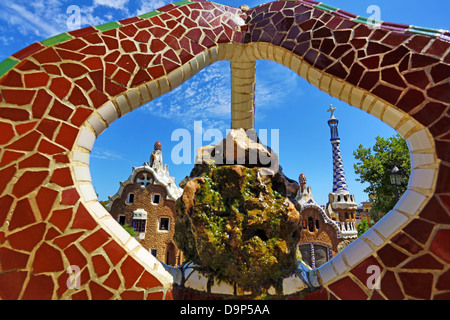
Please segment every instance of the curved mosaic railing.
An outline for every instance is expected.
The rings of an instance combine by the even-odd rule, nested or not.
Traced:
[[[383,22],[375,28],[362,18],[317,2],[316,1],[279,1],[244,10],[207,2],[185,1],[169,5],[141,16],[70,32],[30,45],[0,63],[0,146],[0,298],[5,299],[173,299],[172,285],[181,281],[183,271],[164,266],[127,234],[98,202],[89,173],[89,155],[97,136],[118,118],[176,87],[205,67],[219,60],[248,63],[249,71],[256,59],[272,60],[289,67],[319,89],[375,116],[392,127],[406,139],[411,152],[412,168],[408,189],[394,209],[370,230],[325,265],[308,273],[310,281],[321,287],[306,298],[313,299],[429,299],[450,298],[449,274],[450,250],[450,185],[449,66],[450,60],[448,32]],[[232,106],[238,122],[240,113],[248,126],[253,104],[242,99]],[[369,266],[376,266],[380,272],[378,289],[368,289]],[[295,293],[293,281],[285,283],[290,294]]]

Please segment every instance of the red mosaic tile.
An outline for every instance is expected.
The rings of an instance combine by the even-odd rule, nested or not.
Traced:
[[[66,120],[70,117],[74,110],[70,107],[62,103],[58,100],[55,99],[49,113],[49,115],[62,120]]]
[[[84,300],[89,300],[89,298],[86,290],[82,290],[75,293],[71,296],[72,300],[76,300],[75,301],[79,300],[83,301]]]
[[[70,81],[63,77],[59,77],[57,78],[53,78],[51,81],[50,89],[61,101],[67,95],[71,88],[72,84]]]
[[[373,271],[370,270],[370,267],[375,266],[379,268],[380,272],[380,275],[383,270],[383,268],[377,260],[372,256],[370,256],[370,257],[366,259],[351,270],[351,273],[355,275],[362,283],[367,285],[369,278],[373,275]]]
[[[54,210],[51,215],[49,222],[56,226],[61,232],[64,232],[72,217],[72,209],[62,209],[60,210]]]
[[[447,263],[450,263],[450,230],[448,229],[439,229],[433,239],[430,246],[430,251]]]
[[[23,87],[22,75],[14,70],[10,70],[0,81],[1,86],[16,87]]]
[[[99,71],[90,72],[87,76],[91,79],[95,86],[97,90],[103,92],[104,86],[104,77],[103,70],[99,70]]]
[[[134,72],[136,65],[131,56],[127,54],[123,54],[120,58],[117,63],[118,66],[126,70],[131,73]]]
[[[11,218],[10,219],[9,230],[14,230],[14,229],[26,226],[36,222],[36,218],[34,214],[28,199],[26,197],[25,199],[18,201]]]
[[[139,67],[142,68],[147,68],[154,55],[149,54],[145,54],[137,53],[133,55],[133,57],[138,64]]]
[[[81,37],[86,36],[93,33],[96,33],[97,31],[98,30],[91,26],[72,31],[69,32],[69,34],[75,37]]]
[[[18,59],[18,60],[22,60],[34,53],[46,47],[39,43],[34,43],[21,50],[12,55],[14,57]]]
[[[47,168],[49,166],[50,160],[50,159],[42,155],[38,154],[34,154],[30,156],[19,162],[19,169],[34,167],[43,167]]]
[[[16,232],[9,234],[7,238],[12,248],[29,252],[31,252],[42,239],[43,239],[46,228],[46,223],[38,223],[31,226]]]
[[[80,197],[76,189],[75,188],[71,188],[73,189],[70,189],[62,191],[62,193],[61,204],[66,205],[75,205],[78,201]]]
[[[386,267],[395,267],[397,266],[406,259],[408,258],[408,256],[396,249],[391,245],[390,244],[386,244],[383,248],[379,249],[377,253],[383,263]]]
[[[134,25],[130,24],[131,25],[124,26],[119,28],[119,30],[125,34],[130,37],[134,37],[136,33],[138,30]]]
[[[8,143],[15,135],[15,133],[13,127],[10,123],[2,122],[0,120],[0,132],[2,132],[2,134],[0,136],[0,145]]]
[[[22,135],[30,131],[36,127],[37,121],[32,121],[30,122],[18,124],[15,127],[17,134]]]
[[[59,49],[56,49],[59,55],[62,59],[64,61],[68,61],[72,60],[75,61],[80,61],[84,59],[85,57],[85,55],[81,54],[71,51]]]
[[[436,289],[439,290],[450,290],[450,270],[445,271],[447,272],[442,273],[439,277],[436,285]]]
[[[38,91],[38,92],[32,106],[32,113],[34,118],[41,118],[44,114],[46,110],[52,99],[52,97],[43,89],[42,89]]]
[[[363,290],[352,280],[348,276],[335,282],[329,285],[329,289],[333,291],[333,293],[341,299],[346,300],[366,300],[367,296]]]
[[[31,276],[24,293],[22,297],[23,300],[48,300],[52,299],[54,289],[54,285],[53,281],[51,277],[46,275],[31,275]]]
[[[133,87],[151,80],[151,78],[147,71],[142,69],[140,69],[136,74],[133,79],[130,86]]]
[[[378,84],[372,91],[372,93],[385,100],[393,105],[396,105],[397,101],[400,96],[402,92],[402,90],[398,90],[381,84]],[[404,106],[407,107],[409,106]]]
[[[131,288],[135,283],[141,274],[143,273],[144,269],[133,257],[129,256],[123,261],[123,262],[120,267],[121,272],[123,277],[125,281],[125,288]]]
[[[148,272],[144,272],[140,278],[136,285],[139,287],[144,288],[151,288],[155,287],[162,286],[161,282]]]
[[[81,270],[83,268],[87,265],[87,261],[85,256],[77,247],[75,243],[64,249],[64,253],[69,262],[70,265],[74,265],[79,266]]]
[[[28,261],[29,255],[24,253],[19,252],[5,247],[1,247],[3,248],[0,248],[0,264],[2,267],[2,272],[19,269],[25,269]]]
[[[142,291],[138,291],[126,290],[128,291],[123,291],[120,296],[121,296],[122,300],[143,300],[144,298],[144,292]]]
[[[56,75],[61,76],[62,74],[62,73],[58,66],[54,65],[44,65],[43,67],[48,74]]]
[[[39,187],[42,183],[48,176],[48,171],[26,171],[17,181],[14,185],[12,192],[12,194],[19,198],[30,193],[32,191]]]
[[[13,197],[9,195],[6,195],[1,198],[0,199],[0,224],[3,225],[5,221],[10,209],[13,202],[14,202],[14,198]]]
[[[85,233],[84,231],[80,231],[80,232],[73,233],[65,235],[57,236],[53,241],[60,249],[64,250],[70,245],[74,243],[78,239]],[[58,214],[62,214],[66,215],[71,214],[72,209],[63,209],[61,210],[57,210],[61,213]],[[63,213],[63,212],[67,212],[68,213]],[[65,228],[67,225],[63,227]],[[65,220],[64,223],[65,225]]]
[[[63,146],[69,150],[71,150],[76,138],[78,134],[79,129],[65,123],[62,123],[61,127],[55,139],[55,142]]]
[[[105,81],[105,91],[111,96],[116,96],[125,91],[126,89],[125,87],[112,82],[112,81],[106,78],[104,81]]]
[[[153,39],[151,42],[150,46],[151,52],[155,53],[158,52],[162,50],[167,47],[166,46],[165,43],[158,39]]]
[[[434,226],[432,223],[425,221],[421,219],[415,219],[407,225],[403,230],[406,233],[414,239],[420,243],[425,244],[427,241],[432,231]]]
[[[413,254],[417,254],[419,252],[424,249],[420,246],[420,245],[407,235],[405,233],[401,232],[394,237],[391,241],[400,247],[408,251]]]
[[[69,157],[67,155],[63,154],[58,154],[60,155],[54,155],[53,158],[54,159],[56,163],[63,163],[67,164],[70,163]]]
[[[126,39],[121,41],[121,47],[124,51],[128,53],[137,51],[137,48],[134,42],[130,40]]]
[[[33,54],[32,57],[37,60],[40,64],[61,62],[61,60],[59,56],[53,48],[48,48],[41,51]]]
[[[76,38],[59,44],[58,43],[57,47],[73,51],[78,51],[83,48],[87,45],[83,40],[79,38]]]
[[[3,97],[6,103],[13,104],[21,106],[30,104],[36,93],[36,91],[34,90],[6,89],[2,89]]]
[[[92,261],[93,263],[94,269],[98,277],[101,277],[109,273],[110,269],[110,267],[108,263],[105,258],[101,255],[96,255],[92,257]]]
[[[105,285],[115,290],[117,290],[119,287],[121,283],[121,281],[118,275],[116,270],[113,270],[110,275],[103,283]]]
[[[400,300],[404,299],[404,297],[403,293],[394,273],[390,271],[386,271],[380,282],[380,288],[382,292],[388,299],[393,300]]]
[[[15,68],[22,71],[40,70],[41,67],[37,65],[33,62],[27,59],[25,59],[18,63]]]
[[[417,299],[423,299],[430,300],[431,296],[433,281],[433,276],[431,273],[427,273],[401,272],[399,275],[405,294]]]
[[[386,68],[382,70],[381,74],[382,76],[382,80],[388,83],[390,83],[396,86],[404,88],[406,87],[406,84],[403,78],[398,72],[395,68]]]
[[[99,44],[103,43],[102,39],[99,35],[98,33],[91,33],[91,34],[84,36],[83,39],[88,42],[92,44]]]
[[[0,162],[0,166],[5,166],[9,164],[23,156],[26,153],[13,151],[7,150],[6,149],[3,153],[3,155]],[[0,132],[1,130],[1,125],[0,127]]]
[[[425,255],[418,256],[404,265],[403,264],[402,269],[425,269],[442,270],[444,266],[439,262],[430,254],[423,254]]]
[[[8,119],[14,121],[25,121],[30,119],[30,115],[28,111],[23,109],[11,108],[4,107],[0,109],[0,117],[4,119]]]
[[[114,294],[110,291],[105,288],[99,284],[95,282],[91,281],[89,284],[90,291],[92,299],[95,300],[109,300]]]
[[[76,106],[83,105],[89,105],[89,103],[82,90],[77,86],[75,86],[72,91],[68,99],[72,104]]]
[[[432,87],[427,89],[427,93],[428,97],[432,98],[445,103],[450,103],[450,85],[447,81],[443,83]]]
[[[90,116],[93,111],[93,110],[85,108],[77,108],[75,112],[70,120],[70,122],[78,127],[82,125],[86,119]]]
[[[99,229],[99,230],[89,236],[80,242],[83,247],[89,252],[91,252],[98,248],[98,247],[102,245],[109,240],[110,237],[108,233],[102,229]]]
[[[4,300],[17,300],[19,297],[24,283],[27,276],[27,271],[13,271],[9,272],[0,274],[0,297]]]
[[[126,87],[131,77],[131,75],[129,72],[122,70],[124,69],[119,69],[114,76],[113,79],[114,80],[120,83]]]
[[[148,71],[153,79],[156,79],[164,75],[165,73],[165,71],[163,67],[161,66],[155,66],[148,68]]]
[[[433,196],[427,204],[423,210],[420,214],[420,218],[422,218],[431,222],[441,224],[450,224],[450,218],[444,208],[440,203],[437,196]],[[445,201],[447,196],[442,196],[439,198],[443,199],[444,207],[446,202]]]
[[[71,78],[76,78],[87,73],[89,71],[85,67],[79,64],[74,63],[70,63],[66,62],[67,63],[62,63],[60,66],[61,69],[65,75]]]
[[[97,57],[91,57],[82,61],[83,64],[89,68],[90,71],[95,70],[102,69],[103,67],[103,63],[101,58]]]
[[[50,179],[50,183],[55,183],[61,187],[65,187],[70,186],[74,184],[71,174],[70,168],[68,167],[62,167],[64,168],[59,168],[54,170],[53,174]]]
[[[72,224],[72,228],[85,229],[89,230],[93,230],[97,225],[96,221],[94,220],[83,204],[80,204],[77,210]]]
[[[109,98],[103,93],[97,90],[95,90],[90,93],[89,92],[89,97],[91,100],[93,104],[94,108],[98,108],[102,106],[104,104],[109,101]]]
[[[47,243],[43,242],[40,246],[36,251],[33,263],[33,267],[32,272],[34,273],[51,272],[55,272],[59,271],[64,270],[64,266],[61,255],[60,251],[51,246]]]
[[[114,265],[117,265],[124,256],[125,256],[126,252],[122,246],[118,245],[116,241],[112,240],[103,246],[104,251],[106,252],[109,258]]]
[[[38,147],[38,151],[45,154],[54,155],[65,151],[64,149],[59,146],[45,139],[42,139]]]
[[[56,228],[52,227],[50,227],[46,233],[45,236],[44,240],[46,241],[50,241],[57,237],[61,235],[61,234]]]

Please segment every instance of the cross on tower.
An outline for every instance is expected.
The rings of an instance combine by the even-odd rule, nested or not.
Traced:
[[[331,103],[330,106],[330,107],[327,111],[327,112],[331,112],[331,114],[330,118],[333,117],[333,114],[336,109],[336,108],[333,107]]]

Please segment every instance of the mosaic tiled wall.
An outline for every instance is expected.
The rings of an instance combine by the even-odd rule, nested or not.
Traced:
[[[365,18],[313,1],[275,1],[252,9],[240,9],[202,1],[181,1],[137,17],[65,33],[29,46],[0,63],[0,299],[173,299],[172,287],[180,278],[180,270],[165,268],[124,231],[98,203],[89,173],[89,155],[96,138],[116,119],[176,87],[203,68],[218,60],[231,60],[233,72],[232,126],[251,127],[254,122],[254,61],[258,59],[272,60],[289,67],[321,90],[377,117],[398,131],[408,141],[413,167],[407,192],[392,211],[369,231],[329,262],[311,273],[323,288],[311,294],[308,299],[450,299],[450,129],[449,114],[450,92],[450,69],[449,32],[383,22],[374,27]],[[367,288],[370,265],[379,268],[381,280],[374,290]],[[239,68],[240,61],[246,68]]]

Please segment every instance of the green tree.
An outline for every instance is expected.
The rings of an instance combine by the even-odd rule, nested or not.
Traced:
[[[399,195],[402,195],[406,190],[411,169],[410,160],[410,154],[405,140],[397,134],[386,139],[377,135],[375,145],[371,148],[366,148],[360,145],[357,150],[352,153],[357,161],[354,165],[355,173],[359,175],[360,179],[357,179],[362,183],[368,183],[368,187],[363,190],[374,197],[368,200],[374,203],[369,213],[370,217],[376,222],[385,214],[391,210],[396,205],[395,192],[395,187],[391,185],[389,173],[394,164],[398,167],[403,177],[401,185],[398,189]]]
[[[366,219],[362,219],[361,221],[362,222],[358,224],[356,228],[358,233],[358,237],[359,237],[364,233],[370,228],[369,224],[368,224]]]

